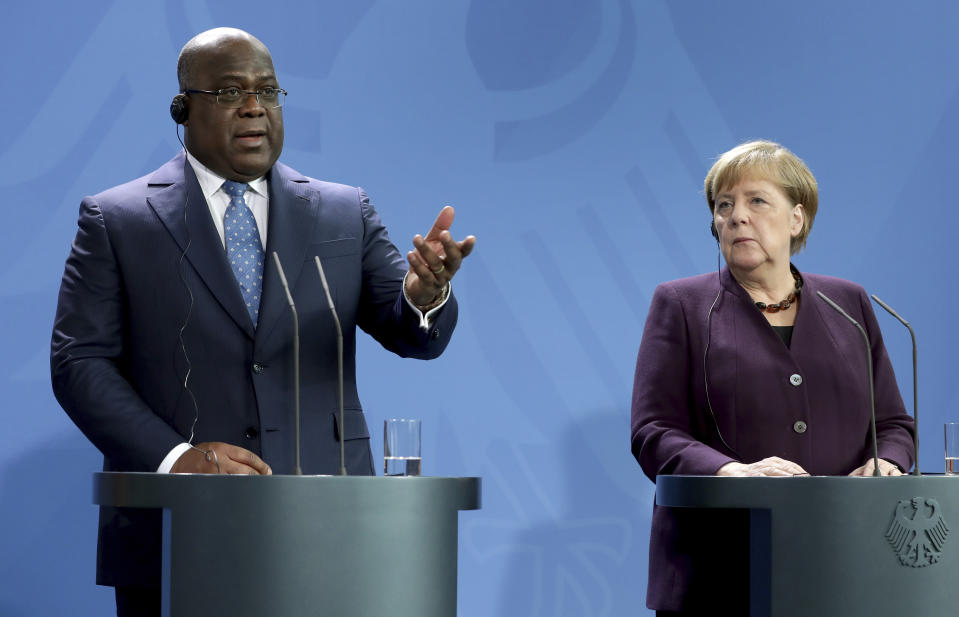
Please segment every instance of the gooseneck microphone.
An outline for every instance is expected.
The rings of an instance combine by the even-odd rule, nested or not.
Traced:
[[[919,467],[919,442],[918,419],[918,401],[917,378],[917,339],[913,327],[893,309],[874,294],[870,297],[905,326],[909,331],[911,335],[913,351],[913,382],[914,404],[913,408],[914,412],[914,443],[916,458],[913,474],[917,476],[921,475]]]
[[[340,468],[339,474],[343,477],[347,475],[345,464],[345,435],[343,389],[344,382],[343,373],[343,340],[341,326],[319,256],[315,256],[315,262],[333,319],[337,335],[338,386],[339,422]]]
[[[871,352],[868,336],[862,326],[836,303],[830,299],[820,291],[816,291],[817,295],[854,325],[861,333],[864,341],[866,357],[870,401],[871,421],[871,431],[874,459],[874,467],[873,476],[879,477],[882,475],[879,469],[878,447],[876,429],[876,421],[874,391],[874,383]]]
[[[293,356],[294,378],[294,408],[295,430],[295,475],[302,475],[300,456],[300,386],[299,363],[299,340],[298,317],[294,301],[277,252],[273,250],[272,257],[290,308],[293,320]]]

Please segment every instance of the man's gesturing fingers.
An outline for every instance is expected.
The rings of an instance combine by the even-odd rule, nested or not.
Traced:
[[[472,252],[476,240],[474,236],[469,236],[459,243],[454,240],[449,231],[455,215],[454,209],[450,206],[446,206],[440,212],[426,236],[415,235],[413,239],[414,249],[406,254],[412,276],[407,279],[406,292],[411,301],[418,306],[426,306],[433,303],[454,276],[462,264],[462,260]]]
[[[445,206],[438,215],[433,224],[425,239],[428,242],[439,242],[441,232],[449,230],[455,217],[455,209],[451,206]]]

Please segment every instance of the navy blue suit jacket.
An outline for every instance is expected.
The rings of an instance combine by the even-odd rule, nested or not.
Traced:
[[[292,473],[294,464],[292,342],[292,318],[270,254],[278,252],[297,305],[300,326],[302,469],[309,474],[336,474],[339,462],[338,434],[344,432],[347,466],[351,474],[374,474],[368,432],[355,385],[355,325],[399,355],[426,359],[438,356],[448,343],[458,315],[455,297],[435,316],[429,331],[419,327],[419,317],[407,304],[400,289],[407,267],[362,189],[310,179],[277,162],[268,174],[269,214],[263,294],[256,328],[250,319],[193,170],[182,153],[151,174],[82,201],[76,239],[66,263],[52,339],[52,382],[57,399],[80,429],[104,455],[104,471],[155,471],[170,449],[194,433],[194,442],[224,441],[255,451],[278,473]],[[159,585],[159,513],[101,508],[97,583],[112,585]],[[313,260],[321,257],[344,334],[344,427],[337,426],[336,347],[333,323]],[[183,386],[189,359],[189,393]]]
[[[847,475],[871,457],[869,392],[863,340],[858,330],[815,295],[821,290],[863,325],[869,337],[874,375],[879,456],[908,470],[914,461],[913,424],[905,409],[871,304],[862,287],[837,278],[803,273],[804,284],[790,344],[787,348],[744,290],[724,267],[719,277],[714,273],[663,283],[654,293],[638,355],[632,402],[631,450],[650,480],[661,474],[712,475],[728,462],[752,463],[773,455],[793,461],[813,475]],[[715,602],[745,601],[748,579],[747,521],[736,512],[655,507],[652,521],[647,606],[660,610],[719,610]],[[718,295],[707,330],[707,315]],[[709,397],[707,405],[705,381],[708,377]],[[805,429],[795,430],[801,420]]]

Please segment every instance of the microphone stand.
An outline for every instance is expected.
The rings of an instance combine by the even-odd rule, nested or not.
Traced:
[[[272,256],[291,311],[293,322],[293,344],[294,388],[295,432],[295,475],[303,475],[300,462],[300,398],[299,349],[298,316],[289,286],[279,259],[277,252],[273,251]]]
[[[344,476],[348,475],[345,464],[345,435],[343,392],[343,340],[341,326],[332,298],[326,277],[319,257],[315,255],[315,262],[334,322],[337,335],[338,386],[340,465],[339,475]]]
[[[874,294],[870,297],[905,326],[906,326],[910,333],[912,341],[913,355],[913,368],[914,420],[914,445],[916,456],[915,467],[912,475],[921,476],[919,465],[919,442],[918,419],[917,358],[917,339],[913,327],[893,309]]]
[[[868,380],[870,401],[871,419],[871,434],[873,447],[874,461],[873,477],[879,477],[882,475],[879,469],[878,448],[876,429],[876,422],[874,392],[874,381],[869,339],[863,327],[837,304],[827,297],[820,291],[816,291],[817,295],[848,320],[859,330],[864,340],[868,373]]]

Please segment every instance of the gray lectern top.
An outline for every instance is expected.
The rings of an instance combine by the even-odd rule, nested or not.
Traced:
[[[663,507],[736,508],[750,510],[750,528],[750,572],[743,577],[750,582],[751,616],[794,617],[915,617],[959,615],[959,588],[955,578],[959,565],[959,478],[930,475],[889,477],[766,477],[658,476],[655,500]]]
[[[134,473],[98,473],[94,475],[94,502],[102,506],[163,508],[163,614],[180,617],[220,615],[263,617],[335,616],[446,617],[456,614],[458,511],[480,508],[480,478],[329,476],[246,476]]]

